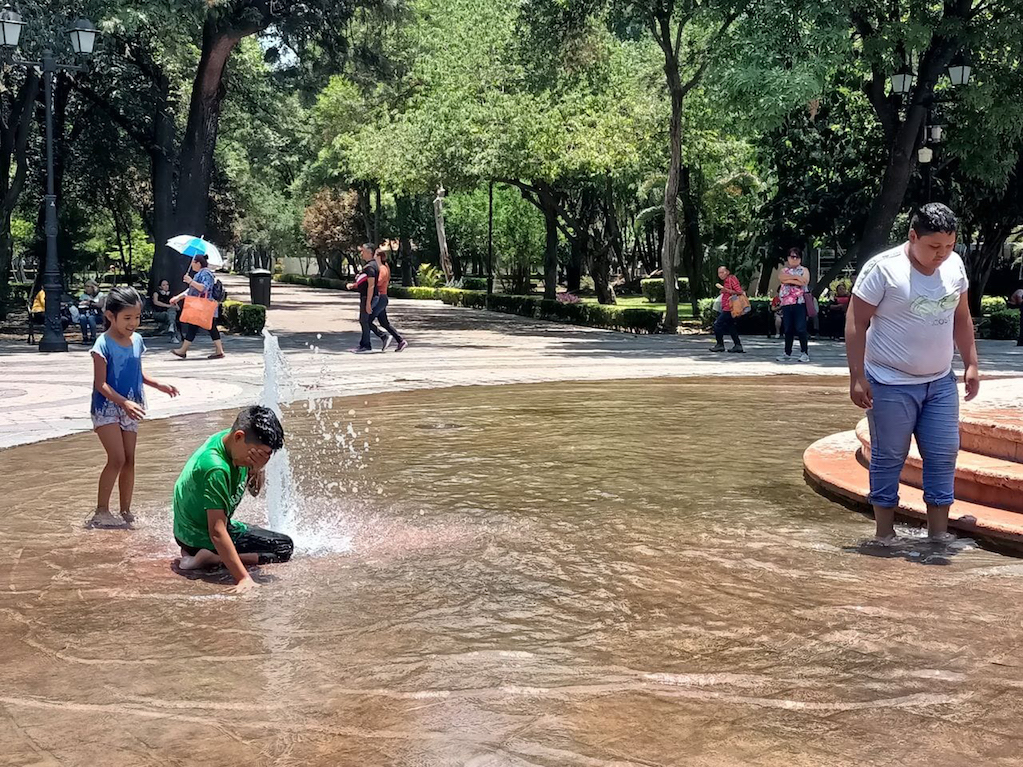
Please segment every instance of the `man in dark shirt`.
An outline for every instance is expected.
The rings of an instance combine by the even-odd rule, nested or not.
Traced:
[[[362,331],[359,345],[350,350],[354,353],[367,353],[372,352],[371,339],[373,316],[373,300],[378,294],[377,284],[379,279],[379,266],[374,257],[376,246],[370,242],[360,246],[360,255],[363,261],[363,269],[355,282],[347,284],[348,290],[357,289],[360,295],[359,306],[359,319]]]

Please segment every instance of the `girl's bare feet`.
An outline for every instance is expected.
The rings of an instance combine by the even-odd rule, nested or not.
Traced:
[[[124,521],[116,517],[107,509],[103,509],[97,508],[92,517],[86,523],[86,528],[103,529],[107,529],[120,528],[124,527]]]
[[[135,518],[133,514],[130,510],[120,510],[120,516],[123,520],[126,525],[130,526],[135,523]]]

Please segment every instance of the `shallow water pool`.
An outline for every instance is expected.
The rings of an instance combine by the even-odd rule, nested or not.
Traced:
[[[103,454],[92,434],[5,451],[0,486],[0,634],[5,652],[0,668],[0,765],[627,765],[1018,764],[1023,666],[1019,601],[1023,564],[970,546],[882,559],[857,550],[872,522],[816,495],[803,483],[800,455],[810,441],[854,424],[858,416],[839,380],[748,379],[672,380],[451,389],[295,405],[286,412],[290,458],[298,489],[296,560],[261,570],[262,589],[251,599],[229,597],[223,574],[190,580],[173,571],[168,502],[173,481],[191,450],[233,417],[220,413],[145,424],[140,437],[135,532],[84,531]],[[249,499],[237,515],[260,523],[266,505]]]

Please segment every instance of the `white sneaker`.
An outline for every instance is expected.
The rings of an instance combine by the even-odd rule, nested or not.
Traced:
[[[789,355],[781,354],[776,357],[776,361],[784,363],[791,362],[793,358]]]
[[[810,361],[808,354],[804,353],[802,354],[801,354],[798,360],[801,363],[809,363]]]

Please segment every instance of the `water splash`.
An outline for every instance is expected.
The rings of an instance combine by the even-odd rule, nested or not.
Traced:
[[[315,556],[349,552],[352,547],[352,536],[344,532],[346,523],[331,496],[333,488],[327,488],[326,498],[305,499],[298,493],[287,447],[283,447],[272,457],[266,468],[266,495],[268,523],[271,528],[291,536],[304,554]],[[270,331],[264,328],[264,383],[260,404],[273,410],[284,424],[283,404],[294,399],[297,389],[278,340]],[[332,434],[329,423],[321,417],[323,408],[318,400],[309,399],[309,408],[316,411],[316,420],[321,439],[330,445],[317,446],[321,457],[326,458],[323,448],[340,452],[351,448],[351,441],[356,436],[350,423],[346,431]],[[305,444],[305,439],[290,440],[300,451]],[[320,511],[331,508],[335,510],[325,517]],[[349,459],[361,459],[354,452]],[[336,430],[340,423],[334,422],[333,426]],[[333,406],[328,400],[327,409]],[[312,484],[324,485],[322,481]]]
[[[287,447],[283,447],[272,457],[266,468],[266,492],[269,524],[272,529],[279,530],[294,537],[296,512],[296,497],[294,489],[294,480]],[[274,410],[283,423],[281,402],[289,399],[294,387],[286,362],[276,337],[264,327],[264,385],[259,404]]]

